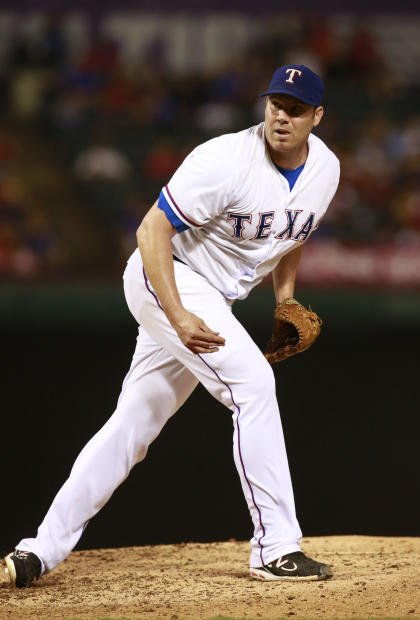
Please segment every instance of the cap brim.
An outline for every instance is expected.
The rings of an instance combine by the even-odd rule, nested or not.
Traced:
[[[290,90],[284,89],[273,89],[275,90],[271,90],[260,93],[259,97],[278,94],[286,94],[307,104],[315,107],[322,104],[316,104],[303,98],[291,93]]]

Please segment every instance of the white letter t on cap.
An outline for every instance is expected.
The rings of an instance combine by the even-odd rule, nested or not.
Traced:
[[[299,78],[302,74],[302,71],[301,71],[297,69],[290,68],[286,70],[287,75],[289,72],[290,74],[290,75],[288,79],[285,81],[288,83],[294,84],[294,79],[296,72],[299,76]]]

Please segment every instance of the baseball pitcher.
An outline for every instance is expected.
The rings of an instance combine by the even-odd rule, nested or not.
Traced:
[[[23,588],[55,568],[76,545],[87,522],[99,511],[136,463],[144,459],[150,444],[199,383],[230,410],[233,423],[233,455],[253,525],[250,559],[250,576],[266,580],[317,580],[332,577],[331,567],[307,557],[300,549],[301,532],[295,513],[294,499],[277,400],[274,375],[270,364],[307,349],[319,333],[321,320],[294,299],[295,279],[303,245],[319,225],[335,193],[339,178],[339,163],[332,151],[310,131],[322,121],[323,81],[305,65],[290,65],[277,68],[266,92],[265,121],[241,132],[217,137],[195,148],[167,183],[137,231],[138,247],[129,259],[124,275],[124,290],[129,309],[140,326],[136,349],[113,416],[81,451],[68,478],[54,500],[34,538],[24,538],[5,559],[11,584]],[[271,272],[276,300],[273,335],[264,356],[232,312],[232,302],[242,299]]]

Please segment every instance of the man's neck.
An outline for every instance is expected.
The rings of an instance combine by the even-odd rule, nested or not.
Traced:
[[[282,168],[289,170],[294,170],[306,162],[308,155],[309,150],[308,143],[306,143],[297,151],[281,153],[274,151],[271,147],[267,141],[267,147],[271,158],[274,164]]]

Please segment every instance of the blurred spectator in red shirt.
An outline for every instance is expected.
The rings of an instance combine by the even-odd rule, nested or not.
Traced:
[[[149,153],[146,157],[141,166],[141,172],[150,180],[167,180],[171,177],[182,161],[183,157],[181,149],[177,149],[172,140],[166,137],[158,139],[151,149]]]

